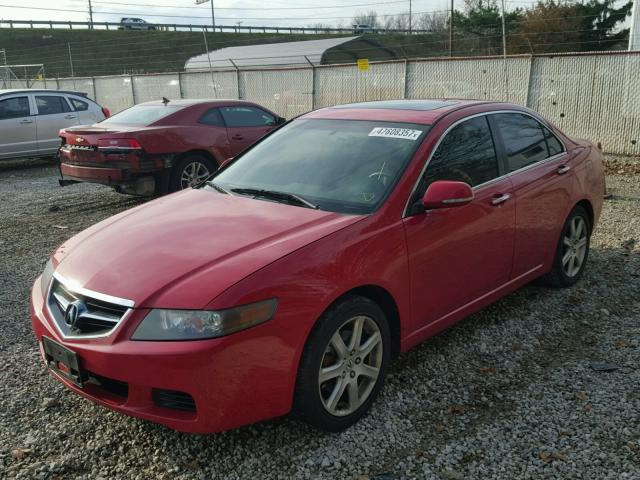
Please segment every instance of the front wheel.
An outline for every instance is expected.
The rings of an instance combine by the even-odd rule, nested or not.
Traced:
[[[591,231],[592,227],[589,216],[584,207],[576,206],[569,215],[564,225],[557,247],[551,271],[541,279],[543,283],[553,287],[567,287],[575,284],[581,277],[587,262],[589,252]]]
[[[319,428],[330,431],[339,431],[352,425],[366,413],[382,387],[390,358],[390,335],[386,316],[379,306],[367,297],[350,296],[327,311],[321,318],[310,336],[302,356],[297,380],[294,410],[302,419]]]
[[[184,157],[174,166],[170,180],[170,191],[173,192],[187,188],[192,187],[201,183],[208,177],[218,169],[217,165],[210,159],[202,155],[196,154],[192,154]]]

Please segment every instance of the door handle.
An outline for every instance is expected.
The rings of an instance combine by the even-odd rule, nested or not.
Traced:
[[[507,201],[511,196],[511,195],[507,193],[505,194],[497,194],[491,201],[491,205],[495,206],[499,205]]]
[[[559,166],[557,170],[557,173],[561,175],[567,173],[571,168],[572,167],[565,165],[561,165],[563,166]]]
[[[29,119],[24,119],[20,121],[20,124],[29,124],[33,123],[33,120]]]
[[[232,136],[232,139],[237,140],[243,140],[244,137],[242,135],[238,134]]]
[[[63,118],[68,119],[74,119],[77,117],[74,115],[65,115],[65,117]]]

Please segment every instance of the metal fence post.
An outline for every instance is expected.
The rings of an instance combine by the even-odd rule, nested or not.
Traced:
[[[409,59],[405,58],[404,65],[404,82],[403,95],[403,99],[407,99],[408,95],[408,63],[409,65],[408,60]]]
[[[316,70],[315,66],[306,55],[304,57],[311,67],[312,71],[311,94],[312,101],[311,102],[311,110],[315,110],[316,108]]]
[[[136,96],[134,82],[134,77],[133,75],[129,75],[131,85],[132,95],[133,104],[135,105],[136,103]]]
[[[91,79],[93,90],[93,99],[96,100],[97,100],[97,94],[95,77],[92,76]]]
[[[183,88],[182,83],[182,73],[180,72],[178,72],[178,78],[179,94],[181,99],[184,98]]]
[[[530,57],[528,77],[526,93],[525,101],[525,105],[523,106],[529,107],[530,105],[531,92],[532,82],[532,74],[533,76],[535,58],[532,54]]]
[[[232,59],[229,59],[236,71],[237,85],[237,90],[238,98],[239,100],[243,99],[241,85],[241,76],[240,71],[238,67]]]

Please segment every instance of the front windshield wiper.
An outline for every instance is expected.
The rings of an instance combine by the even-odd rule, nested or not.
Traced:
[[[304,198],[296,194],[262,189],[242,188],[234,188],[230,190],[235,193],[246,195],[250,195],[272,199],[277,201],[282,200],[290,202],[307,208],[318,209],[318,205],[313,204]]]
[[[230,194],[230,192],[214,182],[215,181],[209,180],[208,180],[204,182],[206,185],[210,186],[219,192],[225,194]]]

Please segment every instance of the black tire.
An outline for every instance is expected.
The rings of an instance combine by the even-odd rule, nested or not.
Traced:
[[[582,206],[575,206],[567,218],[561,232],[557,245],[552,267],[550,271],[540,279],[540,283],[547,286],[555,288],[564,288],[572,286],[579,281],[582,276],[588,260],[592,227],[588,212]],[[577,218],[582,219],[586,228],[586,250],[578,272],[570,277],[565,270],[562,260],[565,253],[565,247],[564,240],[571,228],[571,223]]]
[[[183,186],[182,177],[185,172],[193,163],[198,163],[204,166],[210,174],[214,173],[218,168],[218,165],[209,158],[201,154],[190,154],[183,157],[174,165],[169,182],[169,192],[174,192],[188,187]]]
[[[389,327],[385,314],[377,304],[368,298],[355,295],[350,295],[326,311],[318,321],[308,339],[303,352],[298,372],[293,411],[295,416],[318,428],[329,431],[340,431],[354,424],[367,412],[383,385],[390,359],[391,344]],[[373,384],[367,397],[363,398],[363,403],[351,413],[338,416],[330,413],[323,403],[319,376],[321,365],[329,348],[329,343],[334,334],[338,332],[354,318],[360,316],[368,317],[367,323],[371,319],[378,327],[381,339],[380,343],[382,350],[376,353],[381,356],[378,378],[370,381],[365,377],[362,381],[369,381]],[[361,361],[362,367],[370,357],[365,356]],[[355,379],[356,385],[360,381],[361,375],[356,375]],[[345,392],[348,400],[348,388]],[[354,357],[354,364],[358,363]],[[346,378],[343,372],[342,378]]]

